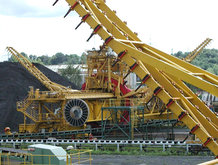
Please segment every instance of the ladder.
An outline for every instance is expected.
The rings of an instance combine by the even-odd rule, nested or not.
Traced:
[[[47,77],[32,63],[25,57],[14,49],[15,48],[9,47],[6,48],[9,53],[24,67],[34,76],[46,87],[51,91],[76,91],[78,90],[73,90],[71,89],[56,83],[51,81],[48,77]]]

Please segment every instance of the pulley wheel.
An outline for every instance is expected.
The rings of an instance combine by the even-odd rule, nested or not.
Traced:
[[[80,99],[74,99],[69,101],[68,101],[64,109],[64,113],[66,121],[71,125],[74,126],[80,126],[84,125],[87,119],[88,119],[89,113],[89,108],[86,102]]]

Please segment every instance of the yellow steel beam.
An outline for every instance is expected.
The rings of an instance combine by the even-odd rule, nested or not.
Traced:
[[[157,119],[167,119],[172,120],[173,119],[177,119],[177,116],[170,112],[163,112],[160,116],[160,113],[154,112],[152,113],[150,113],[142,115],[138,115],[139,117],[143,117],[148,120]]]
[[[105,19],[104,18],[104,14],[107,14],[103,12],[100,12],[93,3],[93,2],[89,1],[91,0],[82,0],[80,1],[84,3],[82,4],[86,7],[90,8],[93,13],[94,11],[96,18],[97,16],[97,20],[95,19],[96,22],[98,22],[95,27],[91,27],[94,29],[99,23],[99,22],[100,20],[100,24],[105,26],[105,25],[109,25],[110,26],[106,26],[106,27],[109,32],[116,36],[117,36],[117,38],[125,40],[126,38],[116,27],[113,23],[109,21],[111,20]],[[129,45],[133,47],[136,47],[131,43],[126,43]],[[103,29],[101,28],[99,31],[100,31]],[[85,1],[85,4],[84,2]]]
[[[197,164],[200,165],[217,165],[218,163],[218,159],[213,159],[215,160],[211,160],[203,163]]]
[[[134,40],[139,42],[141,47],[143,47],[146,51],[144,52],[151,54],[149,55],[155,56],[161,59],[162,60],[164,60],[168,59],[169,61],[174,63],[182,67],[195,73],[204,73],[204,74],[209,76],[218,81],[218,80],[217,76],[214,75],[195,66],[188,64],[185,62],[173,56],[167,54],[161,51],[146,44],[141,45],[141,41],[137,36],[137,35],[130,30],[125,23],[121,21],[111,9],[105,4],[103,0],[99,0],[96,4],[100,10],[105,13],[110,20],[122,29],[124,29],[126,36],[128,36],[129,40]],[[113,32],[115,31],[108,31],[111,33],[115,36],[120,39],[121,38],[117,37]],[[205,80],[210,81],[210,79],[209,78],[205,78]],[[109,26],[111,26],[110,24]]]
[[[207,117],[207,119],[212,121],[218,130],[218,119],[216,115],[206,106],[206,104],[201,101],[200,98],[197,97],[187,86],[187,85],[183,84],[185,83],[181,81],[176,78],[177,77],[172,76],[170,77],[165,74],[164,73],[165,77],[166,77],[172,82],[176,82],[176,84],[180,86],[180,89],[182,89],[188,93],[188,94],[193,98],[189,100],[200,112],[201,113],[206,117]]]
[[[50,90],[53,91],[61,91],[76,92],[80,92],[77,90],[73,90],[64,86],[61,85],[53,82],[44,75],[40,70],[25,57],[18,52],[13,48],[12,47],[8,47],[6,48],[15,59],[17,59],[20,64],[24,67],[34,76],[44,85]]]
[[[132,58],[137,59],[135,60],[140,60],[144,63],[152,66],[157,68],[159,70],[174,76],[182,80],[208,92],[218,97],[218,85],[216,85],[201,79],[199,77],[195,76],[192,75],[187,72],[185,72],[174,66],[170,64],[166,63],[151,56],[150,55],[143,52],[137,50],[125,44],[121,43],[115,39],[114,39],[107,45],[111,46],[112,45],[116,45],[116,47],[122,47],[123,49],[128,51],[128,55]]]
[[[179,66],[181,62],[185,62],[176,58],[178,62],[172,61],[173,57],[169,55],[171,57],[164,56],[164,54],[160,53],[154,49],[149,49],[144,43],[143,48],[145,48],[147,53],[145,53],[147,56],[151,57],[150,59],[155,56],[159,58],[153,58],[155,61],[146,59],[147,62],[152,64],[153,65],[157,63],[156,60],[162,64],[162,68],[162,69],[158,68],[158,69],[163,70],[163,67],[165,72],[167,71],[174,75],[174,74],[178,75],[180,79],[181,79],[191,84],[209,92],[209,93],[213,92],[215,87],[216,94],[214,95],[218,95],[218,91],[217,86],[214,86],[211,82],[215,84],[216,85],[218,85],[218,77],[212,74],[206,74],[205,71],[198,68],[198,73],[203,73],[209,76],[205,77],[206,76],[200,77],[207,81],[209,81],[208,83],[202,80],[199,80],[200,79],[196,76],[191,76],[189,75],[194,73],[190,71],[183,66]],[[98,10],[93,4],[93,3],[88,0],[86,1],[89,2],[89,6],[92,8],[92,12],[96,12],[97,14],[96,15],[103,26],[104,25],[107,29],[107,30],[113,34],[112,35],[119,39],[117,40],[118,42],[120,38],[126,40],[125,36],[106,18],[105,18],[103,13]],[[94,28],[98,25],[93,25],[93,21],[90,25],[93,29]],[[198,80],[203,82],[201,83],[204,85],[199,86],[199,83],[197,83]],[[99,35],[103,30],[102,27],[98,32]],[[83,10],[79,12],[82,12],[85,14],[86,11]],[[76,8],[80,8],[80,5],[77,5]],[[172,69],[173,66],[177,71],[173,70]],[[166,62],[161,61],[158,59],[164,60]],[[156,65],[160,67],[159,63]],[[87,19],[87,23],[89,20],[91,19]],[[131,48],[132,46],[128,44]],[[187,64],[185,65],[191,65],[189,64],[185,63]],[[167,67],[163,65],[169,65],[167,66]],[[210,77],[212,78],[214,79],[210,79]],[[181,73],[176,72],[178,71]],[[203,89],[206,88],[207,86],[207,89]],[[106,39],[106,37],[103,38]],[[168,66],[172,66],[171,67],[169,67]],[[204,84],[207,83],[207,85]]]
[[[100,98],[98,99],[109,98],[115,98],[115,96],[111,93],[98,93],[92,92],[94,93],[86,93],[76,94],[70,95],[66,95],[66,97],[65,97],[67,100],[79,98],[82,99],[96,99]]]
[[[187,70],[189,70],[191,74],[192,73],[203,73],[204,75],[208,75],[208,77],[210,77],[218,81],[218,77],[215,75],[202,69],[200,69],[200,68],[186,62],[175,57],[171,55],[169,55],[163,52],[152,47],[148,45],[144,45],[143,47],[145,47],[149,49],[154,51],[164,57],[179,65]],[[205,77],[204,79],[207,81],[211,81],[210,78]],[[217,85],[218,83],[216,82],[216,83]]]
[[[121,59],[128,65],[130,66],[135,63],[132,57],[133,55],[135,59],[141,60],[144,63],[148,63],[144,59],[144,58],[149,59],[149,62],[151,66],[151,62],[157,62],[158,60],[144,53],[142,53],[127,45],[121,43],[111,38],[111,37],[102,27],[101,31],[98,31],[99,36],[103,39],[107,41],[104,42],[109,46],[118,54],[123,51],[126,50],[128,51],[127,55],[126,55]],[[189,129],[193,129],[197,124],[197,123],[177,102],[178,101],[173,101],[171,96],[166,90],[162,90],[162,91],[158,96],[168,107],[168,109],[170,105],[170,110],[177,116],[178,116],[181,121],[187,125]],[[200,125],[199,128],[193,133],[197,135],[204,145],[208,147],[215,155],[218,155],[218,146],[216,142],[213,138],[212,136],[211,138],[207,131],[205,131]],[[66,0],[69,4],[70,6],[74,6],[74,10],[81,16],[85,16],[83,15],[88,13],[87,12],[76,0]],[[161,85],[154,79],[153,79],[151,75],[147,80],[146,83],[150,88],[154,90]],[[136,73],[139,78],[144,79],[146,75],[146,73],[139,67],[133,71]],[[92,28],[96,27],[98,23],[96,21],[93,17],[89,17],[86,21]],[[159,60],[159,64],[164,68],[160,68],[155,65],[155,66],[152,67],[156,67],[160,69],[158,70],[165,70],[168,68],[174,69],[174,73],[175,71],[177,69],[171,66],[167,65],[166,66],[164,62],[161,63]],[[195,82],[197,80],[193,77],[189,77],[187,74],[183,74],[183,78],[187,79],[187,77],[192,78]],[[207,82],[203,84],[207,86],[208,89],[208,82]],[[179,73],[177,72],[173,74],[177,74],[181,73],[181,70]],[[201,85],[204,82],[200,81]],[[216,89],[217,92],[217,88],[212,88]],[[75,3],[77,3],[76,7]],[[171,71],[166,70],[169,72]],[[210,86],[214,87],[213,85]]]
[[[105,13],[107,16],[111,21],[111,22],[116,23],[116,27],[117,25],[119,29],[127,35],[130,40],[139,41],[140,41],[140,40],[135,33],[134,33],[128,28],[129,27],[125,25],[128,24],[119,19],[119,17],[117,17],[116,12],[111,10],[104,2],[103,0],[99,0],[100,3],[96,3],[96,4],[100,10],[101,9],[103,11],[105,11]]]
[[[207,120],[207,118],[199,112],[193,104],[181,93],[180,92],[175,86],[171,85],[171,83],[163,74],[159,74],[159,71],[156,69],[150,66],[145,64],[145,65],[153,76],[158,82],[161,82],[161,84],[164,88],[166,90],[170,93],[172,97],[178,97],[180,98],[182,102],[182,106],[187,110],[194,120],[200,124],[205,128],[203,129],[207,128],[208,133],[209,133],[214,137],[216,137],[218,132],[217,128],[213,126],[213,124]],[[214,113],[213,116],[215,118],[218,124],[218,120],[216,117]],[[181,88],[180,90],[182,90]]]
[[[205,39],[207,40],[205,40],[194,50],[185,57],[184,60],[188,62],[192,62],[203,49],[209,44],[212,39],[208,38]]]
[[[50,113],[48,114],[51,114],[57,121],[58,119],[58,118],[54,113],[54,112],[47,107],[47,106],[42,103],[42,107],[48,112]],[[39,113],[39,115],[40,115],[40,114]]]
[[[29,95],[28,100],[28,101],[30,100],[34,101],[35,100],[51,102],[57,102],[59,100],[67,100],[79,98],[82,99],[95,99],[100,98],[98,99],[109,98],[115,98],[114,94],[110,93],[104,93],[88,91],[82,91],[79,93],[74,93],[68,92],[70,93],[64,93],[61,91],[52,92],[48,91],[44,91],[42,92],[37,93],[39,94],[34,93],[34,92]]]

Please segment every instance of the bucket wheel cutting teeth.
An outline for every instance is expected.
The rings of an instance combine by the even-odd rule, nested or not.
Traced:
[[[69,101],[68,101],[64,109],[64,112],[65,118],[68,123],[73,126],[83,126],[88,118],[89,116],[89,108],[86,102],[80,99],[74,99]]]

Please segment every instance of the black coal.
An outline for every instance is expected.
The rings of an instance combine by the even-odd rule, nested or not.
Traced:
[[[7,62],[3,62],[1,63],[0,64],[0,130],[1,134],[3,132],[5,127],[10,127],[12,132],[14,131],[18,131],[18,125],[23,122],[23,114],[20,112],[16,111],[16,102],[19,101],[23,100],[28,95],[29,87],[33,85],[34,89],[38,88],[42,91],[44,91],[48,90],[48,89],[22,66],[18,63]],[[74,84],[63,77],[40,64],[35,63],[34,65],[41,71],[52,81],[65,86],[71,86],[72,89],[78,89],[78,87]]]

